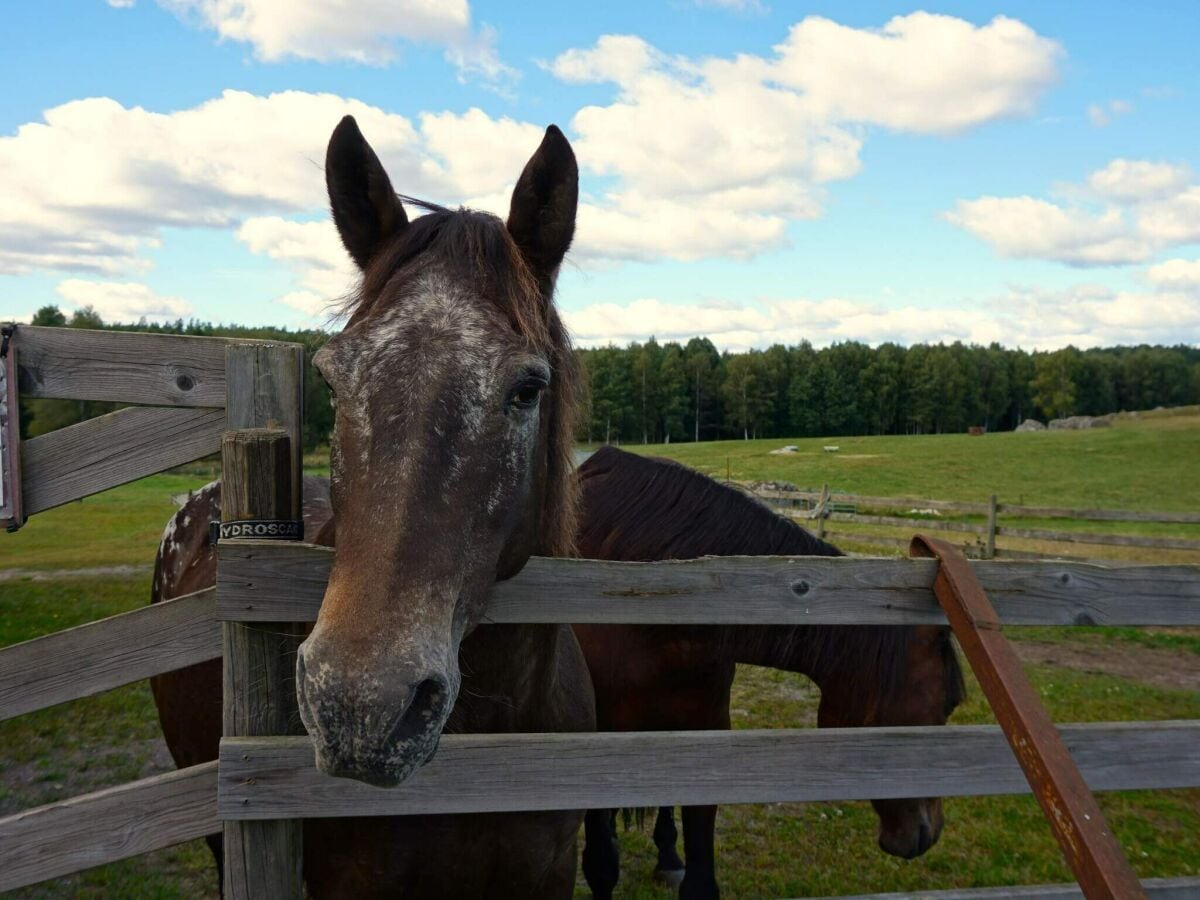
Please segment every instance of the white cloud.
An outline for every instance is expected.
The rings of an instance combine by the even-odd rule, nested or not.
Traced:
[[[1097,195],[1119,203],[1132,203],[1174,195],[1187,185],[1191,177],[1191,170],[1185,165],[1119,158],[1111,161],[1107,166],[1090,174],[1087,180],[1088,185]]]
[[[1014,258],[1052,259],[1075,265],[1099,265],[1132,263],[1147,260],[1153,251],[1151,244],[1129,233],[1128,224],[1119,210],[1109,209],[1097,214],[1078,210],[1068,210],[1047,201],[1031,197],[986,197],[958,202],[954,209],[944,214],[946,220],[992,245],[1001,255]]]
[[[669,56],[635,35],[604,35],[591,47],[566,50],[546,66],[556,77],[568,83],[614,83],[618,94],[610,104],[583,107],[572,120],[577,153],[591,171],[616,179],[615,187],[590,199],[595,208],[580,213],[579,254],[592,257],[693,259],[705,256],[744,257],[782,244],[788,220],[820,216],[824,185],[857,174],[865,124],[924,133],[956,132],[997,118],[1025,114],[1054,78],[1061,48],[1015,20],[999,17],[981,28],[956,18],[917,13],[891,20],[880,30],[852,29],[815,16],[796,24],[771,57],[696,58]]]
[[[132,323],[144,318],[151,320],[171,320],[189,315],[194,310],[188,302],[178,297],[164,296],[157,294],[145,284],[134,282],[102,282],[79,279],[67,279],[58,284],[56,290],[63,299],[77,307],[92,306],[105,322]]]
[[[962,308],[924,307],[913,304],[896,308],[847,299],[785,299],[753,304],[670,304],[646,298],[626,304],[601,303],[564,314],[576,342],[585,347],[647,339],[651,334],[661,341],[682,340],[705,334],[721,349],[740,350],[777,343],[794,344],[806,339],[817,346],[850,340],[876,344],[891,341],[903,344],[960,341],[983,344],[994,342],[1033,349],[1053,349],[1071,344],[1082,347],[1137,343],[1200,343],[1200,283],[1188,291],[1173,290],[1148,293],[1116,291],[1104,286],[1083,284],[1060,291],[1012,290],[1008,295]]]
[[[1161,288],[1194,289],[1200,294],[1200,260],[1171,259],[1149,267],[1146,273],[1147,280]]]
[[[1172,246],[1200,241],[1200,185],[1193,185],[1171,197],[1147,203],[1139,208],[1137,219],[1137,229],[1162,246]]]
[[[237,238],[253,252],[284,263],[293,273],[301,289],[277,298],[279,302],[312,315],[330,314],[336,301],[345,296],[356,286],[357,272],[341,243],[331,220],[297,222],[274,216],[249,218],[237,231]]]
[[[121,9],[133,8],[136,0],[105,0],[110,7]]]
[[[942,217],[987,242],[1002,256],[1053,260],[1079,266],[1131,264],[1145,261],[1166,248],[1200,241],[1200,185],[1188,185],[1192,172],[1187,166],[1138,160],[1116,159],[1090,174],[1084,187],[1065,185],[1062,191],[1076,200],[1068,206],[1029,196],[1011,197],[984,196],[973,200],[961,200]]]
[[[411,191],[450,187],[445,180],[425,176],[419,135],[406,118],[333,95],[286,92],[264,97],[228,90],[219,97],[192,108],[166,114],[125,107],[107,97],[74,101],[47,111],[43,122],[26,124],[0,142],[0,273],[21,273],[42,267],[112,274],[141,266],[138,251],[155,244],[161,227],[229,227],[245,216],[264,211],[300,212],[325,206],[322,165],[328,135],[342,115],[353,112],[383,157]]]
[[[492,119],[478,110],[422,116],[419,130],[405,117],[334,95],[293,91],[263,96],[228,90],[219,97],[189,109],[162,114],[100,98],[76,101],[46,111],[44,122],[22,125],[14,136],[0,138],[0,274],[22,274],[39,268],[115,275],[148,266],[140,252],[157,244],[163,226],[229,228],[263,214],[310,215],[326,208],[323,162],[328,135],[342,116],[351,113],[378,152],[399,191],[453,203],[506,191],[541,138],[541,129],[507,119]],[[267,252],[259,240],[255,252]]]
[[[1093,126],[1099,128],[1108,126],[1117,117],[1127,115],[1133,111],[1133,105],[1128,101],[1121,99],[1113,99],[1105,105],[1095,103],[1088,105],[1087,112],[1089,120]]]
[[[1092,125],[1097,128],[1104,127],[1111,123],[1111,119],[1106,110],[1098,104],[1090,104],[1087,109],[1088,118]]]
[[[793,26],[786,41],[775,49],[780,53],[774,74],[780,81],[804,91],[808,102],[834,120],[873,123],[904,131],[944,133],[958,131],[999,118],[1030,114],[1038,97],[1057,79],[1057,64],[1064,52],[1057,42],[1041,36],[1020,21],[999,15],[982,28],[952,16],[918,12],[893,18],[880,29],[855,29],[814,15]]]
[[[426,42],[444,46],[446,58],[464,73],[481,75],[490,79],[509,78],[517,74],[500,61],[495,49],[495,32],[487,27],[472,32],[468,0],[306,0],[300,4],[283,0],[158,0],[159,4],[183,18],[215,31],[221,39],[250,44],[257,58],[270,63],[295,58],[326,62],[343,59],[370,65],[386,65],[396,58],[398,41]]]

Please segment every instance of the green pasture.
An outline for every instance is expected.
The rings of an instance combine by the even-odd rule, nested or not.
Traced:
[[[904,497],[983,502],[994,492],[1002,503],[1033,505],[1165,511],[1194,511],[1200,508],[1200,421],[1200,410],[1189,414],[1118,419],[1114,427],[1079,431],[1008,432],[974,436],[963,434],[942,435],[775,439],[626,446],[631,452],[670,457],[712,475],[740,480],[783,480],[805,489],[819,490],[826,482],[833,491],[885,497]],[[793,455],[770,455],[770,451],[788,444],[795,444],[800,451]],[[823,451],[825,446],[838,446],[837,453]]]
[[[774,480],[859,493],[978,501],[993,492],[1012,503],[1194,511],[1200,507],[1200,416],[1127,421],[1105,431],[1008,435],[758,441],[643,448],[724,475],[727,457],[733,478]],[[726,897],[794,896],[1069,880],[1037,805],[1027,797],[950,798],[943,840],[922,859],[905,863],[875,849],[875,816],[866,803],[777,804],[723,808],[718,821],[718,872]],[[207,483],[216,471],[207,463],[137,482],[38,516],[16,535],[0,535],[0,647],[146,604],[149,594],[149,572],[163,524],[175,508],[171,498]],[[171,765],[160,743],[148,684],[142,683],[0,723],[0,815],[162,771]],[[1200,790],[1103,794],[1100,803],[1142,877],[1200,875]],[[1028,672],[1057,721],[1200,718],[1200,693],[1051,665],[1034,665]],[[216,897],[215,875],[205,844],[195,842],[19,892],[22,897]],[[744,666],[735,684],[734,727],[806,727],[815,724],[817,692],[802,676]],[[1014,629],[1014,637],[1088,648],[1098,654],[1155,653],[1195,670],[1200,629]],[[654,856],[648,829],[622,833],[622,897],[668,897],[650,878]],[[969,678],[970,698],[952,720],[963,725],[991,721],[976,684]],[[769,456],[767,451],[787,442],[801,445],[798,456]],[[63,571],[115,567],[129,570],[74,573]],[[822,453],[823,444],[839,444],[839,454]],[[317,454],[305,461],[315,469],[324,462]]]
[[[625,447],[629,451],[672,458],[717,477],[743,481],[780,481],[818,492],[826,483],[834,493],[985,503],[993,492],[1001,504],[1165,512],[1193,512],[1200,509],[1200,409],[1190,407],[1117,419],[1114,427],[1094,430],[966,435],[887,436],[709,442]],[[1012,517],[1001,512],[1000,526],[1083,533],[1200,539],[1200,525]],[[1094,544],[1062,543],[1000,535],[998,547],[1089,558],[1157,562],[1200,562],[1200,552],[1183,550],[1141,549]],[[830,539],[847,551],[898,554],[900,549],[881,550],[867,539],[872,535],[907,539],[927,518],[984,525],[986,517],[946,513],[936,516],[911,515],[913,527],[884,526],[829,520]],[[965,547],[980,539],[962,532],[942,532],[943,537]],[[858,507],[859,514],[905,515],[905,511]],[[771,451],[788,444],[797,445],[798,453],[772,456]]]

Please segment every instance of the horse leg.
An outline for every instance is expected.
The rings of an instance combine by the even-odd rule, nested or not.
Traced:
[[[619,848],[615,828],[616,810],[604,810],[594,809],[586,811],[584,819],[585,831],[582,867],[586,882],[596,900],[610,900],[620,875]]]
[[[717,805],[683,807],[681,813],[683,828],[685,853],[687,864],[679,892],[680,900],[718,900],[719,890],[715,876],[715,860],[714,837]]]
[[[224,881],[223,876],[224,872],[223,853],[223,833],[206,835],[205,840],[209,847],[215,859],[216,865],[220,897],[224,898]]]
[[[678,888],[684,877],[684,864],[677,852],[676,846],[678,835],[674,820],[674,808],[670,806],[663,806],[658,809],[653,835],[653,839],[658,851],[658,859],[655,872],[655,878],[673,888]]]

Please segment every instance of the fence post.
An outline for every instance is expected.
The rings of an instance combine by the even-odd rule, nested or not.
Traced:
[[[830,496],[830,491],[828,483],[824,483],[817,509],[817,535],[819,539],[824,539],[826,530],[826,519],[829,514],[828,508]]]
[[[232,430],[223,439],[222,520],[226,522],[253,520],[295,521],[301,519],[301,437],[303,353],[297,345],[231,345],[227,352],[227,424]],[[224,735],[257,736],[286,734],[296,729],[295,652],[304,632],[302,625],[290,623],[225,623],[223,627]],[[230,900],[303,897],[301,820],[228,822],[224,824],[224,896]]]
[[[985,553],[983,558],[989,560],[995,558],[995,543],[997,527],[997,517],[998,507],[996,494],[991,494],[989,501],[989,506],[987,524],[987,532]]]

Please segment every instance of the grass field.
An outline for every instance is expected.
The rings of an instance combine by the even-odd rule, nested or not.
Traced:
[[[834,493],[986,503],[991,493],[1003,504],[1173,512],[1200,511],[1200,408],[1190,407],[1132,418],[1118,418],[1113,428],[1080,431],[1008,432],[974,437],[967,435],[752,440],[624,447],[632,452],[673,458],[718,478],[742,481],[785,481],[803,490],[819,491],[826,483]],[[1200,539],[1200,525],[1019,518],[1001,515],[1001,526],[1075,532]],[[1020,550],[1103,559],[1138,559],[1149,562],[1200,562],[1200,551],[1146,550],[1091,544],[1067,544],[1001,536],[997,546]],[[923,517],[915,515],[913,529],[830,521],[829,530],[847,550],[882,552],[865,539],[870,535],[907,539]],[[946,514],[938,519],[984,524],[984,517]],[[960,533],[942,533],[960,546],[974,543],[978,538]],[[769,453],[785,444],[796,444],[799,452],[787,456]],[[897,512],[859,508],[859,513]],[[825,446],[838,446],[837,453],[825,452]]]
[[[1010,502],[1174,510],[1200,509],[1200,417],[1176,417],[1126,423],[1107,431],[1011,435],[838,439],[839,455],[825,454],[819,448],[829,440],[736,442],[644,448],[724,474],[726,457],[735,478],[778,479],[860,493],[977,500],[994,491]],[[943,841],[923,858],[909,863],[886,856],[874,848],[875,815],[866,803],[778,804],[724,808],[718,820],[718,872],[726,897],[790,896],[1064,880],[1070,878],[1032,798],[950,798]],[[0,646],[143,605],[148,599],[149,570],[162,525],[174,508],[170,498],[211,480],[212,468],[201,464],[182,473],[162,474],[38,516],[18,534],[0,537]],[[149,688],[143,683],[0,723],[0,815],[171,768],[158,734]],[[1200,630],[1087,629],[1012,629],[1027,646],[1056,648],[1071,665],[1031,664],[1027,670],[1056,720],[1065,721],[1200,718],[1200,694],[1183,675],[1200,672]],[[1141,876],[1200,875],[1200,790],[1106,794],[1100,802]],[[215,877],[206,846],[196,842],[19,892],[23,897],[215,897]],[[743,666],[735,683],[734,727],[802,727],[814,725],[818,693],[802,676]],[[622,897],[668,897],[649,877],[653,859],[648,831],[623,833]],[[970,682],[970,700],[952,720],[964,724],[991,721],[977,687]],[[791,458],[766,453],[784,443],[799,443],[803,452]],[[1151,669],[1168,674],[1152,680]]]

